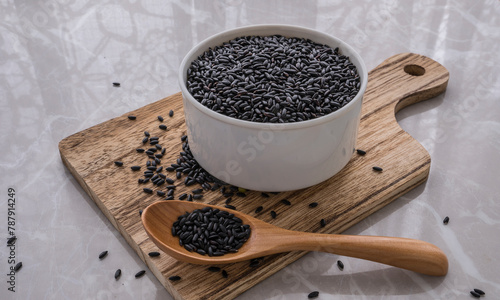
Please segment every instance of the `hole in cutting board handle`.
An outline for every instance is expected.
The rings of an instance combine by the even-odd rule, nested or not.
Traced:
[[[407,65],[404,67],[404,71],[408,74],[414,76],[421,76],[425,74],[425,68],[422,67],[417,65],[411,64],[412,65]]]

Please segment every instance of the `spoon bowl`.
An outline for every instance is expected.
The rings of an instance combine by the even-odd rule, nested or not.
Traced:
[[[184,201],[171,200],[157,202],[147,207],[142,214],[143,225],[148,235],[160,249],[177,260],[195,264],[222,264],[238,262],[273,254],[300,250],[311,251],[320,251],[378,262],[428,275],[439,276],[446,275],[448,268],[448,261],[445,254],[435,245],[419,240],[393,237],[373,236],[354,236],[334,234],[324,234],[293,231],[280,228],[240,212],[208,204]],[[188,251],[179,244],[179,238],[172,235],[172,224],[184,213],[207,207],[227,211],[242,220],[243,224],[249,224],[251,231],[250,237],[236,253],[227,253],[221,256],[210,256]]]

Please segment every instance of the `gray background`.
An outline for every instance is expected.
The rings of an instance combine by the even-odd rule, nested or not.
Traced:
[[[449,274],[443,278],[428,277],[374,263],[342,257],[346,269],[342,272],[334,265],[339,256],[312,252],[241,295],[238,299],[305,299],[312,290],[320,290],[320,299],[450,299],[470,297],[469,292],[474,286],[485,290],[489,299],[499,295],[500,196],[500,103],[499,50],[500,42],[500,2],[496,0],[480,1],[272,1],[155,1],[151,0],[107,1],[25,1],[1,0],[0,5],[0,135],[2,154],[0,158],[0,240],[7,239],[7,189],[12,186],[16,191],[16,259],[25,265],[16,276],[16,293],[7,292],[8,247],[0,245],[0,299],[172,299],[150,271],[142,279],[134,279],[133,274],[146,267],[61,163],[57,147],[60,140],[67,136],[177,92],[177,71],[181,60],[190,48],[203,39],[226,29],[252,24],[279,23],[306,26],[337,36],[353,46],[364,59],[369,70],[389,57],[400,52],[412,52],[428,56],[445,66],[451,72],[447,92],[437,98],[410,106],[397,114],[398,123],[428,150],[432,158],[430,177],[427,182],[348,230],[348,234],[386,235],[421,239],[438,245],[449,256]],[[123,271],[122,279],[115,281],[112,276],[118,267]],[[100,262],[96,256],[105,249],[111,253]],[[446,227],[441,222],[446,215],[451,218]],[[120,88],[112,88],[114,80],[123,84]]]

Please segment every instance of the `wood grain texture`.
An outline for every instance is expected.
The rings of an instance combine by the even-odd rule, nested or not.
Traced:
[[[345,168],[329,180],[307,189],[280,193],[264,199],[257,191],[249,191],[245,198],[233,197],[231,204],[241,211],[285,229],[325,233],[340,233],[425,181],[430,170],[430,157],[426,150],[396,123],[395,112],[410,104],[431,98],[445,91],[448,80],[448,71],[435,61],[417,54],[406,53],[393,56],[383,62],[369,73],[368,86],[364,97],[357,146],[368,153],[364,156],[354,155]],[[164,254],[154,258],[147,256],[148,252],[158,250],[144,231],[138,211],[163,198],[144,193],[137,181],[145,169],[146,155],[135,152],[136,148],[142,147],[143,131],[147,130],[153,135],[160,136],[160,144],[168,149],[161,163],[165,165],[175,162],[181,149],[180,137],[186,133],[181,97],[178,93],[65,138],[58,144],[62,160],[83,188],[175,299],[229,299],[235,297],[307,253],[297,251],[265,257],[259,267],[251,268],[248,261],[221,266],[230,276],[224,279],[221,274],[208,271],[206,266],[182,263]],[[202,202],[223,206],[225,199],[219,192],[206,192]],[[419,76],[409,74],[403,70],[408,65],[421,66],[426,73]],[[182,180],[176,180],[176,195],[191,191],[199,186],[184,187]],[[164,116],[168,131],[159,130],[158,114]],[[179,281],[170,282],[167,277],[177,274],[183,278]],[[133,164],[142,166],[141,171],[133,172],[130,168]],[[256,215],[253,210],[261,204],[265,209]],[[372,170],[374,165],[382,167],[384,171],[379,173]],[[118,167],[113,164],[117,160],[124,161],[124,167]],[[291,202],[291,206],[284,205],[279,201],[286,198]],[[277,211],[277,219],[271,219],[270,210]],[[323,217],[328,224],[322,229],[319,222]],[[307,206],[312,202],[318,202],[319,206],[313,209]],[[167,116],[171,109],[175,111],[173,119]],[[135,115],[137,120],[128,120],[127,115]],[[175,174],[170,172],[169,177],[175,178]]]

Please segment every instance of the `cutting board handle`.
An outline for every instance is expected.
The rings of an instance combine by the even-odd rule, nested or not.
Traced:
[[[379,112],[385,108],[389,108],[386,112],[390,117],[395,118],[394,114],[401,109],[411,104],[432,98],[444,92],[446,89],[449,77],[449,73],[447,69],[437,62],[425,56],[412,53],[401,53],[393,56],[387,59],[368,73],[368,85],[363,102],[363,111],[372,113]]]

